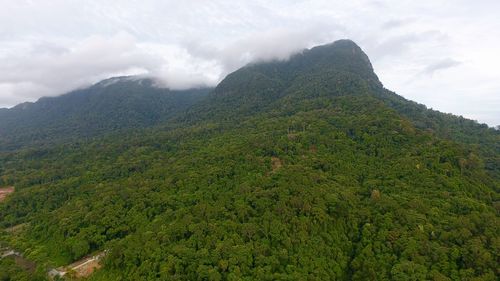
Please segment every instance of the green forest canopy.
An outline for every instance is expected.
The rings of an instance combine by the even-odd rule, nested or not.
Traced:
[[[286,61],[249,65],[230,75],[207,97],[153,127],[140,127],[98,135],[85,141],[62,141],[44,146],[26,145],[16,150],[3,152],[0,157],[1,185],[16,185],[16,191],[0,208],[1,239],[39,264],[38,275],[43,280],[47,268],[65,265],[93,252],[109,250],[101,268],[89,280],[498,280],[499,243],[499,132],[469,120],[437,112],[406,100],[383,88],[364,53],[353,42],[344,40],[311,49]],[[1,260],[2,278],[29,279],[7,261]],[[20,224],[27,225],[15,234],[4,230]]]

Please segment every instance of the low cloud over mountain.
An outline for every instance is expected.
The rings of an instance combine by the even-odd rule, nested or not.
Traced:
[[[0,106],[12,106],[23,101],[33,101],[42,96],[54,96],[116,75],[145,74],[157,77],[169,88],[183,89],[195,86],[213,86],[228,73],[249,62],[276,59],[285,59],[302,49],[344,38],[351,38],[360,44],[372,59],[375,68],[387,87],[407,97],[444,111],[457,113],[493,125],[500,123],[500,99],[497,94],[500,78],[496,70],[500,59],[496,54],[500,44],[498,33],[500,26],[495,12],[500,8],[498,1],[482,0],[477,3],[466,1],[425,1],[396,4],[386,1],[357,1],[353,2],[317,0],[313,1],[277,1],[270,4],[266,2],[216,1],[201,4],[196,1],[173,2],[152,0],[115,5],[95,0],[77,4],[58,0],[50,3],[25,1],[10,1],[0,12]],[[463,104],[449,103],[457,94],[462,96]]]

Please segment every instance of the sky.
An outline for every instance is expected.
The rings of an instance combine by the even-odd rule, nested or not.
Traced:
[[[355,41],[369,56],[376,72],[385,87],[407,98],[444,112],[460,115],[493,126],[500,124],[500,0],[417,0],[357,0],[345,1],[325,0],[251,1],[225,0],[198,1],[140,0],[119,1],[103,0],[0,0],[0,103],[0,107],[10,107],[25,101],[34,101],[43,96],[56,96],[113,76],[142,74],[157,77],[168,87],[174,89],[216,85],[229,73],[250,62],[278,59],[283,60],[304,49],[346,38]]]

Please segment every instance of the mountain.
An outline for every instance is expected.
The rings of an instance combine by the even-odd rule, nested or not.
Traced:
[[[325,94],[332,96],[362,94],[374,87],[383,87],[376,76],[367,55],[353,42],[349,40],[341,40],[334,43],[305,50],[285,61],[278,61],[250,64],[228,75],[215,89],[211,96],[210,104],[214,110],[206,108],[207,104],[201,104],[203,108],[194,114],[200,118],[207,118],[203,115],[199,116],[200,112],[208,112],[208,114],[219,114],[225,118],[229,115],[234,118],[256,113],[275,109],[280,106],[276,104],[293,99],[315,98]]]
[[[230,74],[204,98],[146,128],[140,126],[78,142],[72,141],[41,147],[30,145],[0,153],[0,186],[15,186],[15,190],[0,206],[0,242],[18,250],[37,264],[37,276],[42,280],[47,269],[69,264],[90,254],[105,253],[101,268],[89,280],[498,280],[499,238],[500,132],[464,118],[431,110],[385,89],[377,77],[366,54],[351,40],[342,40],[298,53],[285,61],[260,62],[248,65]],[[10,276],[29,279],[22,269],[0,259],[0,268]]]
[[[73,91],[58,97],[42,98],[34,103],[22,103],[10,109],[0,109],[0,146],[3,150],[15,148],[24,145],[41,144],[89,138],[118,130],[152,126],[168,119],[204,98],[210,89],[171,90],[157,86],[157,82],[151,78],[128,77],[115,77],[100,82],[90,87]]]
[[[333,43],[312,48],[295,55],[288,60],[251,64],[236,71],[228,76],[216,87],[208,101],[193,108],[188,118],[204,121],[209,118],[231,122],[250,115],[262,112],[279,112],[289,114],[303,110],[309,110],[315,107],[322,107],[336,98],[343,96],[366,96],[365,101],[381,102],[389,108],[395,111],[405,120],[411,122],[416,129],[425,130],[441,138],[451,140],[466,145],[476,145],[492,175],[500,176],[500,150],[499,131],[475,121],[429,109],[424,105],[408,100],[389,90],[385,89],[374,72],[367,55],[352,40],[340,40]]]

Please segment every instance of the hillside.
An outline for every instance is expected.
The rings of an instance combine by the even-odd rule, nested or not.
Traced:
[[[85,141],[64,143],[41,148],[30,146],[0,154],[0,186],[15,186],[16,190],[0,206],[1,240],[38,263],[38,276],[42,279],[46,269],[67,265],[89,254],[109,250],[100,269],[88,280],[497,280],[500,254],[499,185],[500,132],[466,119],[430,110],[386,90],[375,74],[366,54],[352,41],[342,40],[302,52],[285,61],[262,62],[246,66],[229,75],[207,96],[178,113],[162,117],[156,125],[123,132],[118,131]],[[10,265],[11,276],[27,276]]]
[[[415,128],[430,132],[440,138],[451,140],[462,144],[474,146],[485,159],[487,169],[495,176],[500,175],[500,152],[499,131],[475,121],[429,109],[425,106],[406,99],[389,90],[385,89],[374,72],[368,57],[355,43],[349,40],[340,40],[331,44],[315,47],[293,56],[288,60],[254,64],[249,65],[231,74],[217,86],[206,103],[198,104],[199,108],[192,109],[191,119],[203,121],[208,119],[231,122],[260,112],[271,112],[281,114],[288,114],[317,107],[322,107],[331,102],[332,97],[366,95],[380,101],[398,113],[404,119],[412,123]]]
[[[14,149],[24,146],[49,144],[64,141],[80,141],[97,136],[124,129],[148,127],[165,121],[169,118],[185,110],[193,104],[204,98],[211,89],[171,90],[157,86],[154,80],[146,78],[132,77],[115,77],[100,82],[90,87],[74,91],[58,97],[42,98],[34,103],[26,103],[20,104],[10,109],[0,109],[0,150]]]

